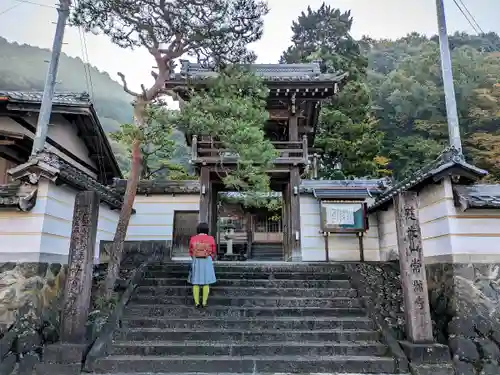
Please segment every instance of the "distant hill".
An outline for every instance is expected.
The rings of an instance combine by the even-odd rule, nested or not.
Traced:
[[[50,50],[9,41],[4,38],[0,37],[0,90],[43,90],[47,69],[47,62],[50,58]],[[121,85],[110,77],[108,73],[100,71],[95,67],[89,65],[94,97],[93,102],[104,130],[108,133],[118,130],[121,124],[132,122],[132,108],[130,104],[132,97],[125,93]],[[56,86],[56,91],[89,92],[89,88],[86,81],[85,64],[80,58],[74,58],[62,53],[60,60],[57,81],[61,83]],[[174,154],[174,162],[184,165],[188,167],[188,157],[183,134],[176,131],[173,136],[174,140],[178,143],[178,148]],[[129,159],[122,147],[111,141],[114,150],[121,168],[126,173],[129,167]]]
[[[47,62],[50,58],[50,50],[26,45],[21,45],[15,42],[11,43],[0,36],[0,90],[43,90],[47,67]],[[95,107],[104,128],[108,133],[117,130],[121,124],[132,121],[132,109],[130,105],[131,97],[124,92],[120,84],[112,79],[108,73],[99,71],[96,67],[90,66],[90,73],[92,80]],[[57,91],[69,91],[80,92],[89,91],[86,79],[84,62],[79,58],[72,58],[63,53],[61,56],[57,80],[59,83],[56,88]]]

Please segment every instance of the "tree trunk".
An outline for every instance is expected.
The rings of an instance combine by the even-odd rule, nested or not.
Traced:
[[[121,209],[113,241],[109,249],[109,259],[107,273],[103,290],[103,297],[107,300],[111,299],[114,289],[115,282],[118,277],[124,249],[124,244],[131,215],[136,195],[142,167],[142,160],[140,144],[140,140],[137,139],[132,142],[131,168],[124,197],[124,202]],[[135,121],[138,127],[143,127],[145,123],[144,119],[146,103],[137,103],[134,107],[134,113]]]

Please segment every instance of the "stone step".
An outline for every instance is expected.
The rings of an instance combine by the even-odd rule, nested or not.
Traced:
[[[283,251],[280,249],[259,249],[255,250],[252,250],[251,254],[252,258],[252,259],[256,259],[257,257],[264,256],[279,256],[283,257]]]
[[[253,260],[266,261],[278,261],[283,259],[283,255],[279,254],[274,254],[276,253],[270,254],[262,254],[258,253],[260,254],[255,254],[251,256],[252,261]]]
[[[393,358],[368,356],[322,356],[312,357],[284,356],[247,356],[241,357],[219,356],[110,356],[97,361],[95,368],[95,372],[121,372],[125,373],[144,372],[166,372],[171,374],[180,372],[247,373],[267,372],[272,373],[308,373],[357,372],[365,374],[395,373],[397,367]]]
[[[234,307],[294,307],[298,308],[302,307],[325,308],[342,308],[346,307],[363,308],[361,300],[357,298],[347,297],[316,298],[298,297],[243,297],[230,297],[210,296],[209,301],[209,306]],[[165,296],[159,295],[155,296],[133,295],[128,306],[141,305],[147,305],[156,306],[160,305],[169,306],[191,306],[194,304],[191,293],[184,296]]]
[[[354,288],[349,289],[343,288],[322,288],[318,289],[310,288],[275,288],[269,287],[253,288],[234,286],[221,286],[216,284],[210,288],[210,295],[222,297],[308,297],[310,298],[357,297],[357,292]],[[182,286],[152,287],[147,287],[139,286],[136,290],[136,295],[147,296],[183,296],[192,294],[192,285],[187,284]]]
[[[264,273],[268,274],[273,273],[285,273],[292,274],[297,272],[310,274],[321,273],[345,273],[345,263],[298,263],[284,262],[268,263],[250,262],[252,261],[238,263],[232,262],[225,262],[217,261],[215,264],[215,268],[216,272],[258,273]],[[190,261],[184,262],[158,263],[149,265],[148,269],[153,271],[156,270],[160,270],[181,271],[189,269],[190,265]]]
[[[280,280],[349,280],[349,276],[344,273],[309,273],[297,272],[293,273],[281,272],[268,273],[264,272],[236,272],[216,271],[216,277],[223,279],[236,279],[253,280],[257,279]],[[151,270],[149,269],[144,272],[144,278],[173,278],[186,280],[190,271],[186,268],[185,270],[173,270],[165,269]]]
[[[299,341],[349,341],[353,342],[358,341],[378,341],[380,338],[380,332],[373,330],[348,330],[332,329],[328,330],[324,329],[320,330],[266,330],[262,332],[231,329],[209,329],[205,328],[196,330],[186,329],[136,328],[123,328],[114,332],[114,337],[116,341],[183,341],[187,340],[204,341],[228,341],[260,342],[283,341],[281,342]]]
[[[217,278],[216,287],[222,287],[227,286],[251,288],[312,288],[317,289],[324,288],[345,289],[349,289],[351,285],[349,280],[335,280],[331,281],[327,280],[282,280],[256,279],[252,280],[238,279],[225,279]],[[145,278],[139,281],[139,286],[183,286],[188,285],[186,278],[182,279],[174,278]]]
[[[284,255],[283,249],[279,248],[275,248],[277,249],[252,249],[251,255],[252,259],[256,259],[264,257],[281,257],[282,260],[283,258],[283,253]]]
[[[222,342],[204,341],[193,341],[181,342],[167,341],[163,342],[153,341],[126,341],[114,343],[110,355],[169,356],[254,356],[272,355],[283,356],[331,356],[336,355],[359,356],[387,356],[388,349],[384,344],[373,342],[342,343],[332,342],[280,342],[250,343],[226,341]]]
[[[171,318],[127,317],[122,320],[122,326],[128,328],[192,329],[191,330],[203,328],[212,329],[225,329],[256,330],[260,331],[267,330],[300,330],[343,329],[347,330],[356,329],[367,330],[374,329],[374,324],[370,318],[364,317],[318,317],[294,319],[295,318],[280,318],[270,319],[262,318],[250,319],[246,318],[232,319],[206,318],[202,319],[198,318],[177,319]]]
[[[126,307],[125,314],[127,316],[158,317],[172,317],[181,318],[200,317],[241,318],[245,317],[249,318],[260,317],[334,317],[357,316],[362,317],[367,315],[364,309],[355,307],[349,308],[326,308],[304,307],[232,307],[217,305],[210,305],[206,308],[202,310],[197,310],[193,307],[185,306],[163,306],[130,304]]]
[[[155,373],[147,372],[149,373],[141,372],[126,373],[120,372],[115,372],[111,373],[99,373],[102,375],[168,375],[172,375],[164,372],[153,372]],[[204,372],[177,372],[176,375],[236,375],[233,373],[224,373],[218,372],[217,374]],[[297,373],[297,375],[365,375],[360,373],[356,373],[348,372],[350,373],[340,372],[329,372],[327,373],[313,373],[301,374]],[[278,374],[272,373],[268,373],[257,372],[253,373],[238,373],[238,375],[290,375],[285,373]],[[378,373],[373,375],[411,375],[406,372],[404,373],[391,374],[383,373]],[[67,375],[67,373],[61,374],[57,374],[49,373],[52,375]]]

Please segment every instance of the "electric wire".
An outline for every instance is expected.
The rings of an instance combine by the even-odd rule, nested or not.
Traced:
[[[481,34],[481,32],[471,20],[467,14],[458,2],[457,0],[453,0],[454,3],[465,18],[469,24],[474,30],[477,34]],[[463,6],[463,3],[462,4]]]
[[[480,31],[483,34],[485,34],[484,30],[481,27],[475,18],[471,13],[467,7],[462,0],[458,0],[459,3],[461,4],[465,11],[476,26]]]
[[[0,16],[5,14],[10,11],[18,7],[23,4],[18,3],[20,4],[14,4],[14,5],[7,8],[1,11],[0,12]]]
[[[467,21],[477,34],[485,36],[487,34],[477,21],[476,19],[462,0],[453,0],[455,4]],[[488,45],[491,51],[500,51],[500,45],[494,45],[491,40],[487,39],[483,39]]]
[[[28,0],[13,0],[19,3],[29,4],[31,5],[35,5],[37,6],[51,8],[55,9],[58,7],[51,5],[43,4],[36,2]]]
[[[95,99],[95,93],[91,70],[91,68],[88,50],[86,36],[85,32],[82,27],[78,27],[79,34],[82,53],[82,58],[87,89],[89,93],[92,103]],[[102,142],[98,142],[98,153],[96,162],[99,172],[104,180],[106,175],[105,170],[102,159],[100,156],[104,155],[104,147]],[[75,0],[75,5],[76,5],[78,0]]]

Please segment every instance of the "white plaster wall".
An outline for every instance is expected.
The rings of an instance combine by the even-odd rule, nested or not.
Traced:
[[[462,212],[454,206],[452,183],[448,177],[438,184],[428,185],[419,192],[419,216],[422,234],[424,256],[431,261],[442,259],[446,260],[452,258],[458,261],[487,262],[500,259],[500,247],[498,243],[500,236],[500,210],[476,209]],[[397,252],[397,241],[394,214],[394,208],[392,204],[387,211],[381,211],[377,212],[379,224],[380,248],[380,259],[386,259],[392,248]]]
[[[40,247],[45,208],[45,201],[42,199],[38,199],[35,206],[32,211],[26,213],[17,211],[0,211],[0,262],[17,261],[37,261]],[[48,189],[48,183],[41,183],[38,192],[39,197],[43,197],[47,195]]]
[[[500,237],[500,209],[471,209],[464,212],[452,205],[448,208],[449,216],[449,228],[451,244],[454,258],[461,261],[482,262],[498,262],[500,258],[500,247],[499,243]],[[452,189],[451,182],[447,188],[447,195]]]
[[[381,260],[388,260],[392,252],[398,253],[397,240],[395,221],[395,215],[394,208],[392,205],[386,210],[381,210],[371,215],[376,215],[378,225],[379,247],[380,251],[379,258]]]
[[[423,250],[425,257],[438,257],[451,254],[453,250],[451,242],[449,216],[452,212],[454,208],[453,195],[450,178],[446,178],[438,184],[429,185],[419,192],[419,216],[422,234]]]
[[[41,238],[40,252],[47,254],[68,255],[71,235],[73,216],[75,197],[77,192],[75,189],[65,186],[57,186],[49,182],[46,196],[43,197],[44,205],[44,214]],[[114,235],[119,215],[119,211],[111,210],[107,204],[100,204],[99,208],[98,225],[96,236],[96,244],[94,252],[94,258],[97,262],[99,258],[99,244],[101,240],[112,240]]]
[[[311,195],[301,195],[300,200],[301,224],[301,235],[302,257],[303,261],[326,261],[325,239],[321,230],[319,201]],[[328,253],[330,261],[353,261],[360,260],[360,251],[359,240],[356,234],[346,233],[341,233],[337,234],[331,233],[328,238]],[[370,228],[364,236],[363,240],[365,260],[375,261],[379,259],[379,244],[377,218],[372,214],[369,218]]]
[[[69,249],[71,234],[74,204],[75,200],[76,190],[68,187],[58,186],[52,183],[43,182],[48,185],[47,193],[42,197],[38,196],[36,201],[41,200],[44,208],[40,250],[41,253],[52,254],[63,256],[69,255]]]
[[[126,240],[132,241],[145,240],[172,240],[174,213],[176,211],[198,211],[200,206],[200,198],[199,194],[179,194],[174,196],[170,194],[166,195],[137,196],[135,202],[134,207],[137,213],[131,217],[129,228],[128,228]],[[193,223],[193,227],[196,227],[197,223]]]
[[[0,261],[43,261],[66,262],[69,251],[73,217],[73,213],[76,191],[66,186],[58,186],[47,180],[42,179],[39,184],[36,205],[30,212],[9,211],[0,211]],[[96,236],[95,259],[99,259],[99,240],[112,240],[118,218],[118,212],[110,210],[107,205],[101,204],[99,210],[98,232]]]
[[[441,183],[424,187],[419,193],[419,216],[422,234],[424,257],[432,257],[444,255],[451,253],[451,242],[449,222],[448,216],[453,208],[453,196],[449,179],[445,179]],[[385,210],[379,210],[377,214],[379,226],[380,256],[380,260],[387,260],[392,252],[398,255],[397,239],[394,207],[392,204]]]

